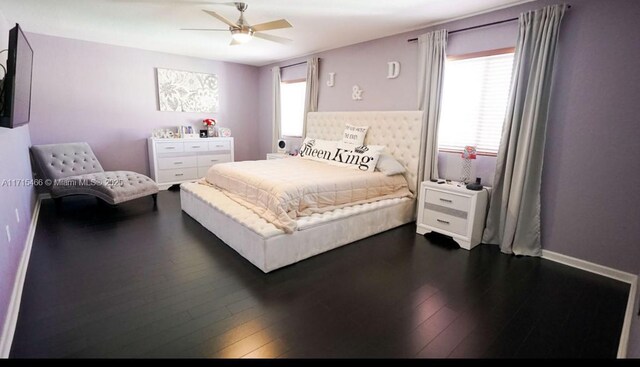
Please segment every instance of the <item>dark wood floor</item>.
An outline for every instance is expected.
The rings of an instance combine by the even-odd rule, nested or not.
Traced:
[[[180,210],[178,192],[161,192],[158,211],[153,211],[150,197],[115,207],[97,206],[93,198],[79,197],[65,199],[62,210],[57,212],[51,199],[43,202],[28,270],[11,357],[615,357],[629,289],[626,284],[540,259],[501,255],[495,246],[480,246],[471,251],[460,250],[445,238],[416,236],[414,224],[403,226],[265,275]]]

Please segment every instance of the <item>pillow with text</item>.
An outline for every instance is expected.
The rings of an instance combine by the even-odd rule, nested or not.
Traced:
[[[360,145],[364,145],[365,137],[369,127],[367,126],[355,126],[347,123],[345,129],[343,133],[343,142],[349,144]]]
[[[306,138],[303,142],[299,154],[301,158],[313,160],[335,165],[368,172],[374,172],[380,153],[384,150],[384,146],[371,146],[347,144],[341,142],[310,138]]]

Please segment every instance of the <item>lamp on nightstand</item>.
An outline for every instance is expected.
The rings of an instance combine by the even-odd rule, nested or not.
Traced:
[[[462,156],[463,161],[462,165],[460,181],[466,184],[470,181],[472,166],[472,160],[475,160],[477,156],[477,151],[475,146],[465,146],[461,158]]]

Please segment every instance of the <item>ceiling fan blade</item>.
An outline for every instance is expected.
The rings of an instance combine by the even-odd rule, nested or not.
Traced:
[[[230,41],[230,46],[233,46],[242,44],[243,43],[239,42],[236,40],[232,38],[231,43]]]
[[[268,22],[250,26],[255,31],[262,31],[278,29],[287,28],[291,28],[292,26],[288,21],[284,19],[283,19]]]
[[[236,28],[238,27],[237,24],[236,24],[225,17],[213,11],[205,10],[202,11],[210,15],[227,24],[231,27]]]
[[[261,38],[266,40],[275,42],[283,44],[287,44],[293,42],[291,39],[275,36],[267,34],[257,32],[253,34],[254,37]]]
[[[182,28],[179,30],[196,31],[222,31],[229,32],[229,30],[227,29],[196,29],[186,28]]]
[[[195,5],[217,5],[236,6],[234,2],[217,2],[201,0],[110,0],[117,3],[152,3],[155,5],[161,4],[168,5],[188,5],[186,6]]]

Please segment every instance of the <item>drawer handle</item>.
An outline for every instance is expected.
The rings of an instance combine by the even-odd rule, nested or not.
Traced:
[[[176,177],[185,175],[181,173],[179,174],[175,174]]]
[[[200,148],[200,146],[192,146],[192,148]]]
[[[443,220],[439,219],[435,219],[437,220],[437,222],[445,224],[450,224],[450,222],[448,221]]]
[[[174,162],[175,165],[179,165],[184,163],[183,162]]]
[[[211,162],[216,162],[219,160],[215,159],[212,159]]]
[[[443,202],[452,203],[452,200],[440,198],[439,200]]]
[[[217,148],[221,148],[225,146],[223,145],[216,145]]]
[[[169,150],[175,149],[175,147],[164,147],[164,149]]]

